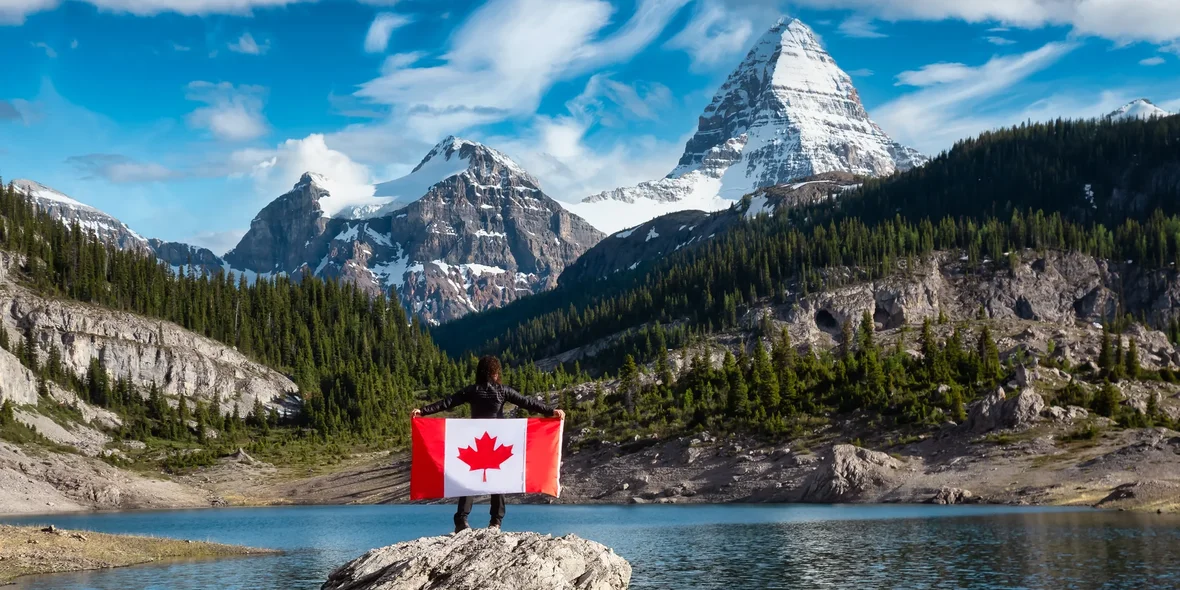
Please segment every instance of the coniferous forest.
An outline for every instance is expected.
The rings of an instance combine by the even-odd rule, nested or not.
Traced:
[[[1167,175],[1179,156],[1180,117],[1123,123],[1062,121],[993,132],[959,144],[924,167],[895,177],[869,181],[836,203],[797,209],[744,222],[697,248],[687,249],[614,279],[564,287],[427,331],[391,297],[371,298],[353,286],[307,277],[245,278],[174,270],[145,253],[114,250],[34,209],[10,187],[0,192],[0,249],[26,256],[20,279],[39,292],[169,321],[238,349],[255,360],[293,377],[305,405],[301,415],[283,419],[259,407],[247,416],[220,416],[203,402],[166,403],[156,391],[139,391],[95,362],[87,375],[65,375],[51,350],[38,356],[23,342],[0,342],[43,378],[66,386],[88,401],[128,415],[123,437],[205,442],[204,427],[258,439],[276,430],[326,443],[348,441],[394,446],[407,443],[409,409],[461,387],[473,378],[475,354],[494,353],[508,361],[507,383],[570,409],[574,427],[592,424],[618,434],[703,429],[787,435],[831,413],[864,412],[896,426],[963,419],[966,403],[1001,381],[1006,373],[989,330],[948,329],[940,339],[929,324],[908,337],[921,348],[921,359],[906,354],[900,342],[886,348],[875,340],[872,317],[846,327],[837,351],[804,351],[793,346],[787,334],[765,326],[751,351],[726,352],[719,368],[708,361],[708,335],[737,327],[743,311],[764,300],[782,304],[810,292],[896,273],[939,251],[963,252],[967,268],[1016,263],[1022,251],[1073,251],[1105,259],[1129,260],[1143,269],[1170,268],[1180,261],[1179,179]],[[619,379],[611,395],[596,384],[580,404],[567,389],[592,377],[577,364],[542,373],[532,362],[610,336],[618,336],[593,359],[593,375]],[[1106,385],[1095,395],[1076,387],[1060,395],[1131,425],[1163,421],[1158,413],[1121,413]],[[1095,384],[1145,376],[1119,345],[1089,377]],[[689,346],[695,355],[682,370],[672,371],[667,351]],[[1148,377],[1174,380],[1166,370]]]

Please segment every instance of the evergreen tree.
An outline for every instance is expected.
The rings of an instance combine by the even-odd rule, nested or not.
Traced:
[[[1105,417],[1113,417],[1118,410],[1122,400],[1121,394],[1110,381],[1104,381],[1093,401],[1092,409],[1098,414]]]

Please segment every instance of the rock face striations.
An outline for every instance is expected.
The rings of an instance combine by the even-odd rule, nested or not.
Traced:
[[[532,533],[508,533],[493,529],[471,529],[457,534],[419,539],[373,550],[332,572],[321,590],[621,590],[629,587],[631,568],[627,561],[603,545],[571,535],[558,538]]]
[[[570,208],[604,231],[613,232],[673,211],[694,209],[718,210],[756,189],[836,170],[864,176],[884,176],[926,163],[926,157],[892,140],[868,115],[851,80],[822,45],[812,29],[797,19],[780,21],[757,41],[742,63],[731,74],[700,117],[696,134],[689,140],[676,168],[665,178],[590,196]]]
[[[601,233],[545,195],[536,180],[501,152],[473,142],[451,137],[436,145],[408,176],[378,185],[370,204],[336,209],[323,206],[331,196],[331,182],[315,174],[306,174],[294,188],[261,211],[238,246],[224,257],[232,268],[262,275],[282,273],[297,275],[307,272],[322,278],[344,278],[371,293],[396,294],[412,312],[435,324],[470,313],[501,306],[522,296],[554,287],[562,270],[603,237]]]
[[[79,376],[85,376],[92,359],[99,359],[112,379],[125,377],[143,389],[154,383],[169,397],[184,395],[192,399],[212,400],[216,396],[221,397],[222,411],[229,412],[236,405],[243,416],[250,411],[256,398],[268,404],[280,402],[297,387],[282,374],[252,361],[236,350],[170,323],[67,300],[45,298],[0,277],[0,329],[8,331],[9,342],[19,342],[30,334],[42,363],[47,359],[51,348],[58,349],[63,367]],[[6,377],[0,388],[6,397],[20,403],[37,403],[35,378],[6,353],[0,356],[0,376]],[[0,267],[6,268],[18,262],[8,254],[1,254]]]

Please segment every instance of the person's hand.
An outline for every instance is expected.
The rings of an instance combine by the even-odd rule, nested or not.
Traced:
[[[560,409],[555,409],[553,415],[558,418],[562,420],[566,419],[565,418],[565,413],[564,411]]]
[[[420,409],[413,409],[411,413],[411,417],[414,418],[421,417],[422,413]]]

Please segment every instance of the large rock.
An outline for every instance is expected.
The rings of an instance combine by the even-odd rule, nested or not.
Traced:
[[[901,462],[886,454],[851,445],[841,444],[832,446],[832,450],[806,484],[801,500],[805,502],[832,503],[855,501],[861,499],[869,493],[894,486],[898,477],[898,471],[902,466]]]
[[[1041,413],[1045,407],[1045,403],[1041,395],[1030,389],[1025,389],[1016,397],[1005,402],[1003,406],[1002,417],[1003,427],[1017,429],[1026,428],[1039,419]]]
[[[472,529],[458,534],[424,538],[372,550],[331,573],[321,590],[619,590],[628,588],[632,569],[627,561],[603,545],[571,535],[558,538],[534,533],[508,533],[493,529]]]
[[[968,416],[967,427],[970,432],[978,434],[985,433],[999,427],[1001,423],[1003,414],[1003,406],[1006,400],[1005,393],[1001,386],[994,391],[972,405]]]
[[[1006,399],[1003,387],[996,390],[971,406],[967,424],[969,431],[976,434],[982,434],[992,430],[1005,428],[1018,429],[1026,428],[1038,419],[1045,408],[1045,403],[1042,397],[1031,389],[1026,389],[1012,399]]]

